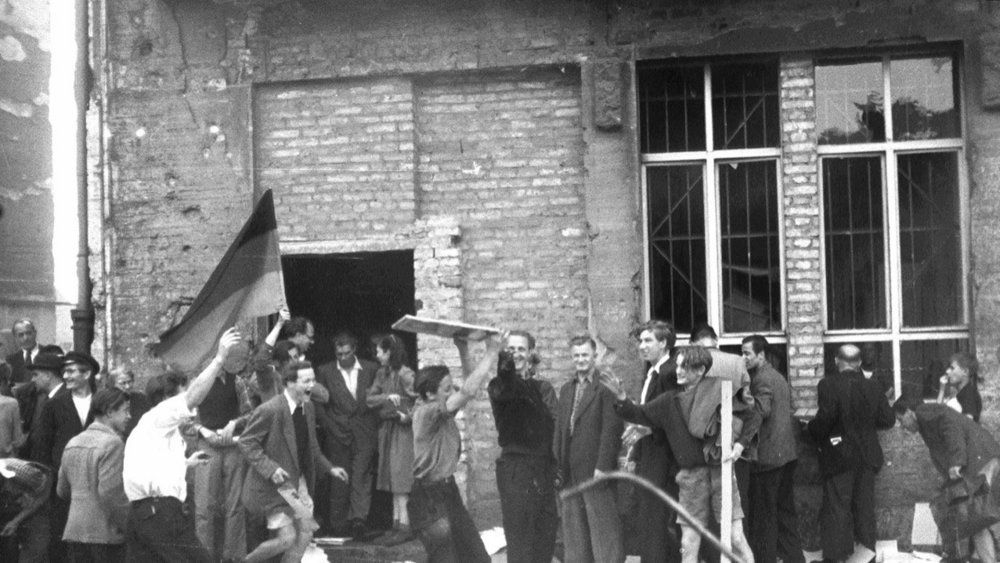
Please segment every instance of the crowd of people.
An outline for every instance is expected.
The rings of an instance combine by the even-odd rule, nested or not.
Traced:
[[[936,403],[905,393],[891,407],[883,383],[862,368],[862,350],[848,343],[839,348],[835,369],[817,387],[818,413],[808,423],[794,419],[791,386],[769,361],[769,342],[760,334],[743,338],[740,355],[722,352],[712,327],[699,326],[682,346],[671,323],[653,319],[635,331],[640,355],[649,367],[633,400],[621,379],[598,368],[597,343],[588,335],[570,338],[566,352],[573,370],[558,392],[542,373],[534,336],[518,330],[488,337],[477,361],[465,339],[455,338],[461,362],[460,379],[441,364],[411,370],[404,343],[394,334],[374,338],[374,362],[359,357],[357,338],[345,332],[333,337],[334,360],[316,365],[307,359],[315,337],[314,324],[281,308],[274,328],[256,346],[232,327],[221,336],[214,359],[194,378],[170,370],[149,379],[143,392],[135,391],[135,373],[125,370],[104,371],[90,354],[39,345],[33,322],[21,318],[12,327],[18,349],[0,367],[0,560],[16,562],[81,561],[300,561],[315,534],[373,540],[368,524],[374,490],[391,497],[392,529],[375,540],[391,544],[419,538],[431,562],[481,563],[490,559],[455,482],[462,447],[456,416],[484,387],[492,408],[500,451],[495,473],[510,563],[621,562],[632,552],[644,563],[713,561],[719,556],[696,528],[719,526],[724,479],[731,479],[732,548],[746,563],[804,563],[794,491],[799,435],[808,435],[818,450],[823,492],[819,525],[824,558],[844,562],[858,543],[875,550],[874,481],[884,461],[877,433],[896,424],[921,434],[942,477],[989,489],[1000,467],[1000,445],[977,424],[981,408],[975,358],[965,353],[952,357]],[[637,534],[626,533],[619,487],[606,481],[559,502],[556,493],[617,469],[631,470],[679,501],[684,516],[644,491],[635,492]],[[974,529],[963,550],[975,550],[982,561],[994,561],[994,530]],[[723,433],[721,386],[732,381],[732,429]],[[721,471],[724,460],[733,462],[732,476]]]

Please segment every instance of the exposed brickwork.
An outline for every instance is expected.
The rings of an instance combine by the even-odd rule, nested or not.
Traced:
[[[782,115],[782,184],[784,203],[784,223],[789,373],[797,406],[809,406],[814,403],[816,382],[822,375],[823,356],[822,337],[824,319],[822,292],[820,202],[818,176],[815,99],[812,58],[784,58],[780,67],[780,99]]]

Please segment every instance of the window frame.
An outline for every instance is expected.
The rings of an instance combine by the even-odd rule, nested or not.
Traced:
[[[971,261],[971,217],[966,138],[968,129],[966,115],[964,66],[960,51],[956,49],[910,51],[888,51],[870,59],[881,59],[882,65],[885,141],[849,144],[817,144],[817,182],[819,193],[820,263],[823,318],[823,343],[889,342],[892,350],[894,392],[898,397],[902,386],[902,343],[914,341],[967,340],[969,351],[975,353],[971,291],[969,276]],[[878,156],[882,162],[882,188],[885,237],[883,244],[887,257],[886,295],[886,316],[888,327],[881,329],[829,329],[825,209],[823,162],[827,157]],[[955,154],[958,194],[961,279],[961,324],[908,328],[903,326],[903,293],[898,170],[898,156],[930,153]],[[950,56],[953,66],[954,103],[958,105],[958,117],[961,136],[956,138],[895,141],[893,135],[891,75],[890,70],[891,60]],[[825,64],[847,64],[858,60],[858,56],[848,57],[814,57],[813,69]]]
[[[696,66],[702,69],[706,143],[705,150],[652,153],[639,153],[643,252],[643,313],[648,319],[652,314],[652,270],[651,265],[648,170],[652,167],[676,165],[697,165],[702,167],[705,220],[707,322],[718,330],[721,345],[739,345],[744,337],[755,333],[727,331],[724,322],[722,245],[720,197],[717,167],[725,163],[773,161],[775,168],[775,199],[777,206],[779,281],[780,329],[758,332],[775,344],[787,344],[787,296],[784,197],[782,167],[782,149],[780,142],[778,147],[715,150],[712,86],[712,65],[723,61],[711,61],[693,62],[663,66],[689,67]],[[777,59],[747,58],[738,60],[750,62],[773,62],[778,73],[780,63]],[[686,340],[688,333],[678,333],[678,340]],[[780,111],[777,127],[780,132],[782,123]]]

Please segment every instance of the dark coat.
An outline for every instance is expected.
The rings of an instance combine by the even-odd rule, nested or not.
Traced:
[[[642,438],[635,444],[634,455],[637,474],[662,487],[666,480],[672,480],[677,470],[676,463],[673,458],[667,442],[667,437],[663,429],[653,425],[651,434]],[[654,374],[647,390],[644,403],[648,403],[663,394],[669,392],[676,393],[684,390],[677,382],[675,356],[671,356]]]
[[[829,448],[821,447],[819,453],[820,471],[825,475],[833,475],[860,465],[877,472],[885,462],[876,430],[890,429],[895,423],[895,417],[877,381],[865,379],[859,371],[845,371],[827,375],[817,384],[818,411],[814,419],[809,422],[808,431],[817,444],[829,443],[831,437],[840,436],[848,446],[841,449],[842,460]]]
[[[944,478],[948,479],[949,467],[960,466],[967,477],[976,475],[990,460],[1000,457],[1000,445],[989,432],[966,416],[943,404],[927,403],[918,405],[914,409],[920,434],[928,448],[935,467]]]
[[[355,440],[373,445],[377,444],[378,411],[367,406],[366,395],[374,380],[377,367],[375,363],[358,358],[361,368],[358,375],[357,388],[357,398],[353,397],[348,389],[335,360],[319,366],[315,368],[316,381],[328,390],[330,396],[327,404],[317,404],[317,419],[324,432],[340,446],[349,447]]]
[[[287,504],[277,491],[277,487],[270,478],[279,467],[289,474],[289,482],[295,486],[304,475],[309,491],[313,491],[317,475],[329,472],[333,467],[320,451],[316,436],[314,404],[307,400],[302,404],[308,432],[308,441],[312,455],[305,456],[306,467],[300,467],[293,420],[290,404],[283,392],[262,404],[252,412],[238,443],[251,468],[245,479],[242,499],[247,510],[259,514]]]
[[[790,386],[783,376],[776,371],[771,365],[765,362],[751,373],[751,391],[755,400],[755,404],[763,419],[758,435],[757,459],[751,470],[763,470],[781,466],[797,458],[797,425],[793,418]]]
[[[94,419],[95,414],[91,405],[85,424],[81,424],[70,390],[63,386],[56,393],[53,397],[44,403],[38,421],[38,428],[32,430],[32,460],[44,464],[57,471],[66,445],[71,439],[83,431]]]
[[[31,375],[28,371],[24,359],[24,350],[19,349],[18,351],[11,354],[6,357],[6,363],[11,367],[10,380],[11,384],[27,382],[31,380]]]
[[[558,466],[567,485],[579,484],[593,477],[595,470],[610,471],[617,469],[618,454],[621,447],[621,437],[624,425],[614,410],[615,396],[600,383],[600,374],[595,371],[590,384],[584,390],[577,408],[574,431],[571,437],[569,426],[578,379],[574,377],[560,388],[555,434],[554,451]]]

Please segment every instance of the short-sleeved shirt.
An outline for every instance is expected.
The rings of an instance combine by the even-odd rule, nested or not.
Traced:
[[[186,393],[181,393],[162,401],[145,414],[130,434],[125,447],[123,475],[124,487],[128,499],[133,502],[144,498],[164,496],[174,497],[181,501],[186,500],[187,488],[185,479],[186,471],[185,442],[179,428],[180,424],[194,416],[195,412],[187,408]]]
[[[448,412],[445,405],[439,401],[427,402],[419,399],[412,413],[412,421],[414,436],[414,478],[432,481],[437,481],[450,477],[455,473],[460,456],[461,438],[455,419],[455,412]]]

